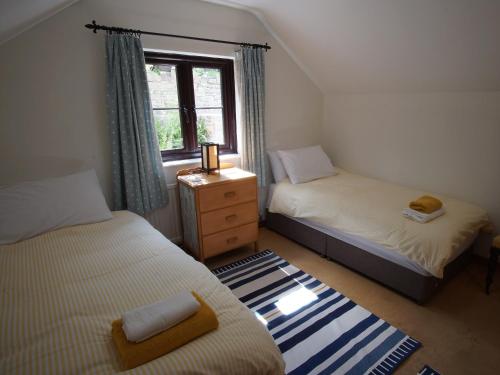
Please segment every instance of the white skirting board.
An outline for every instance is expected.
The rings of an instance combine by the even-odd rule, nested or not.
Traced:
[[[177,191],[177,184],[170,184],[166,187],[168,188],[169,203],[164,207],[158,209],[145,215],[146,220],[166,237],[173,242],[178,244],[182,242],[182,231],[178,198]]]

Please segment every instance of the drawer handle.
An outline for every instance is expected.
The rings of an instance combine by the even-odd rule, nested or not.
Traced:
[[[236,193],[233,191],[229,191],[231,192],[225,192],[224,195],[225,198],[232,198],[236,196]]]
[[[236,236],[229,238],[226,240],[228,244],[230,244],[236,242],[238,238],[239,237]]]
[[[237,217],[237,215],[235,214],[231,214],[233,215],[229,215],[225,217],[225,220],[229,222],[230,221],[234,221]]]

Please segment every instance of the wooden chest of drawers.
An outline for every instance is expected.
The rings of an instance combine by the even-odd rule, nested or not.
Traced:
[[[253,242],[256,246],[258,231],[257,182],[255,174],[236,168],[222,169],[219,174],[197,174],[178,176],[181,214],[183,226],[184,246],[201,261],[205,259]]]

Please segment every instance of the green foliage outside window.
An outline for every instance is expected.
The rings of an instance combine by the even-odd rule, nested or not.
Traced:
[[[209,142],[210,134],[208,129],[206,126],[205,119],[200,117],[197,121],[197,135],[198,143],[200,144],[205,142]]]
[[[155,116],[155,125],[160,148],[162,150],[183,149],[183,143],[182,134],[178,112],[169,112],[164,116]]]
[[[155,125],[160,146],[160,150],[168,150],[181,149],[184,147],[183,142],[181,126],[178,112],[168,111],[165,116],[155,116]],[[197,122],[197,135],[199,143],[208,142],[210,137],[209,131],[206,126],[205,119],[200,117]]]

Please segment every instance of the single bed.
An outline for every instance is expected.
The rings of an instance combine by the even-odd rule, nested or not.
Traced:
[[[346,265],[422,303],[426,301],[442,283],[456,272],[469,256],[480,229],[489,223],[486,211],[477,206],[441,195],[435,195],[444,202],[446,214],[426,224],[417,223],[402,216],[402,209],[412,200],[426,192],[420,191],[353,174],[337,168],[337,175],[295,185],[286,179],[272,187],[268,208],[267,226],[309,247],[323,255]]]
[[[111,220],[93,224],[79,225],[49,232],[15,244],[0,246],[0,373],[112,373],[121,371],[118,356],[113,345],[110,333],[112,321],[120,316],[121,312],[165,298],[181,290],[194,290],[213,308],[219,321],[219,328],[162,357],[134,369],[129,373],[202,374],[271,374],[284,373],[284,364],[280,353],[266,329],[238,299],[203,265],[184,253],[181,249],[166,239],[142,218],[127,211],[114,212]]]

